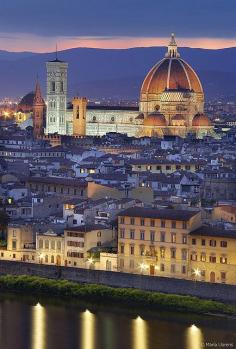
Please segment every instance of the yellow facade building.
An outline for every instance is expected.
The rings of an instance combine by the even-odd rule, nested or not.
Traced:
[[[194,211],[163,209],[159,210],[150,208],[142,208],[134,207],[123,212],[118,219],[118,268],[120,271],[150,275],[166,276],[171,277],[186,278],[189,272],[188,267],[188,235],[190,231],[194,230],[201,225],[201,216],[199,211]]]
[[[194,279],[204,281],[215,283],[215,282],[219,283],[236,284],[236,230],[222,229],[215,227],[205,225],[190,233],[189,240],[190,262],[191,274]]]
[[[142,208],[134,207],[123,212],[118,218],[118,271],[139,274],[177,278],[200,281],[236,284],[236,230],[225,230],[202,225],[201,220],[201,213],[197,211],[183,210]]]

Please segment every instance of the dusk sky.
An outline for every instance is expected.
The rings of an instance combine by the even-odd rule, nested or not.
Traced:
[[[115,48],[142,46],[164,45],[171,32],[175,32],[180,46],[185,46],[211,48],[218,48],[236,46],[236,0],[200,0],[196,1],[176,0],[161,1],[155,0],[54,0],[33,1],[29,0],[2,0],[0,16],[0,49],[14,51],[21,51],[25,50],[42,52],[54,50],[56,42],[60,50],[71,47],[92,47]]]

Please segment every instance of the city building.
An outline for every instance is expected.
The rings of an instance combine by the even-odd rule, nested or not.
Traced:
[[[191,66],[180,57],[174,35],[173,33],[165,57],[152,68],[144,79],[140,93],[139,111],[136,107],[121,107],[87,106],[87,99],[84,97],[73,97],[71,109],[67,109],[67,75],[68,63],[59,60],[56,56],[56,59],[47,63],[47,113],[45,135],[53,134],[81,136],[89,135],[92,136],[101,136],[107,133],[112,132],[127,134],[129,136],[141,137],[145,136],[152,137],[152,136],[163,137],[166,135],[177,135],[181,137],[186,137],[188,133],[193,133],[199,138],[209,135],[215,136],[211,122],[207,115],[204,112],[204,94],[202,86],[198,76]]]
[[[201,224],[201,215],[200,211],[190,210],[140,208],[135,207],[126,210],[118,216],[118,267],[120,271],[134,273],[141,273],[151,275],[155,275],[182,278],[189,278],[190,272],[188,262],[188,236],[190,232],[198,228]]]

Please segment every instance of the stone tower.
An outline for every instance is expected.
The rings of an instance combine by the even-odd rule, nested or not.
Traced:
[[[73,109],[73,135],[84,136],[86,135],[86,117],[87,103],[87,99],[84,97],[74,97],[72,101]]]
[[[63,135],[66,134],[66,120],[67,98],[67,77],[68,63],[64,62],[60,60],[56,57],[56,59],[46,63],[47,69],[47,103],[46,126],[46,134],[58,133]]]
[[[35,94],[33,102],[33,134],[35,139],[39,138],[43,135],[44,119],[45,104],[41,94],[40,86],[38,80],[36,83]]]

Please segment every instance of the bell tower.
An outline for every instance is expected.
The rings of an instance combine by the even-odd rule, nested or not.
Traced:
[[[68,63],[62,61],[58,59],[56,54],[56,59],[46,63],[47,71],[47,103],[46,126],[46,134],[58,133],[62,135],[66,134],[66,119],[67,97],[67,77]]]
[[[87,103],[87,99],[84,97],[74,97],[72,101],[73,109],[73,135],[84,136],[86,135],[86,117]]]
[[[33,134],[35,139],[40,138],[43,134],[43,129],[45,105],[44,101],[41,94],[40,86],[38,80],[37,80],[36,84],[34,100],[33,101]]]

